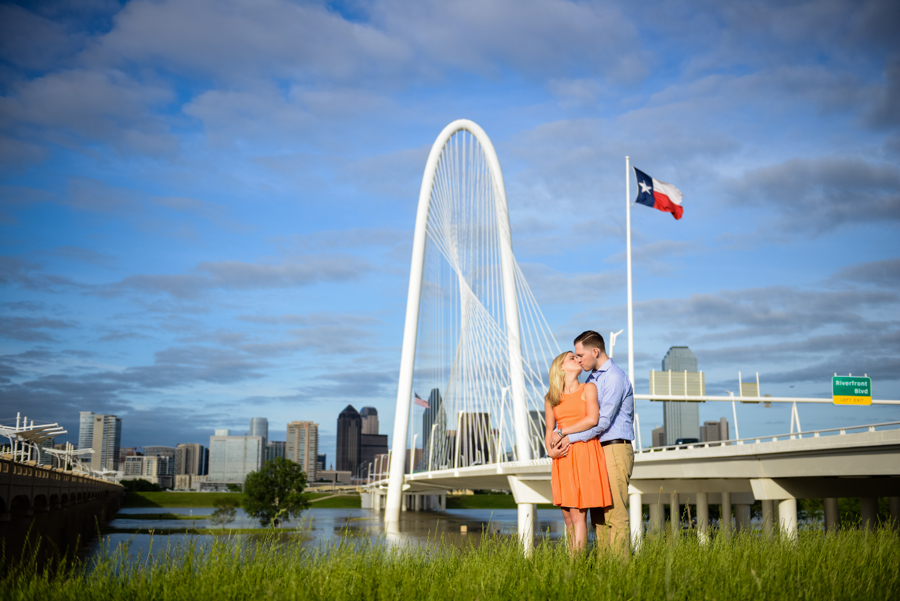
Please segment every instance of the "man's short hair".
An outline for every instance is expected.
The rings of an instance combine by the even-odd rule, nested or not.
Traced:
[[[596,331],[588,330],[576,337],[573,344],[581,343],[583,347],[590,348],[596,348],[605,354],[605,345],[603,337],[598,333]]]

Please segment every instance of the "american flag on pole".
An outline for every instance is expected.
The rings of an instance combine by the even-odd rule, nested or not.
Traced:
[[[429,402],[421,398],[418,394],[414,392],[414,403],[427,409],[430,408]]]

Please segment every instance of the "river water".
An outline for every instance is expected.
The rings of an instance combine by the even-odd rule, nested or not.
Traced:
[[[411,544],[425,544],[436,541],[457,546],[479,545],[482,533],[488,533],[514,536],[517,532],[517,509],[480,509],[452,510],[444,512],[406,512],[401,514],[400,533],[390,538],[392,543]],[[281,531],[302,530],[305,536],[303,544],[316,546],[331,542],[343,535],[368,537],[371,541],[385,541],[383,514],[363,509],[314,508],[304,511],[300,519],[282,523]],[[139,534],[111,533],[94,540],[81,555],[86,558],[96,557],[104,552],[104,548],[112,550],[127,543],[130,557],[145,557],[152,549],[156,552],[167,547],[177,552],[186,548],[190,541],[205,545],[217,539],[215,535],[177,534]],[[112,528],[151,530],[158,529],[210,528],[208,520],[162,519],[134,519],[132,515],[167,513],[189,516],[209,516],[214,508],[155,508],[131,508],[120,511],[108,525]],[[561,512],[557,509],[538,509],[535,527],[536,535],[557,539],[562,536],[564,528]],[[229,529],[259,528],[259,522],[238,509],[236,520],[228,525]],[[462,526],[466,527],[467,533],[461,533]]]

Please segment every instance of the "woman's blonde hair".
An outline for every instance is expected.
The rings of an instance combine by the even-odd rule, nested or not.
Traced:
[[[551,364],[548,377],[549,383],[549,390],[545,396],[545,400],[549,402],[552,407],[556,407],[561,402],[561,394],[563,390],[565,381],[565,374],[562,368],[562,364],[571,351],[565,351],[554,359]]]

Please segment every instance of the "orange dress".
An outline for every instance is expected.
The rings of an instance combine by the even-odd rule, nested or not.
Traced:
[[[551,477],[553,504],[562,507],[590,508],[612,506],[612,501],[607,470],[603,448],[597,438],[582,442],[575,442],[570,445],[567,456],[553,459]],[[554,415],[559,425],[564,428],[587,415],[586,403],[582,399],[583,383],[576,392],[568,394],[562,393],[560,404],[553,408]]]

